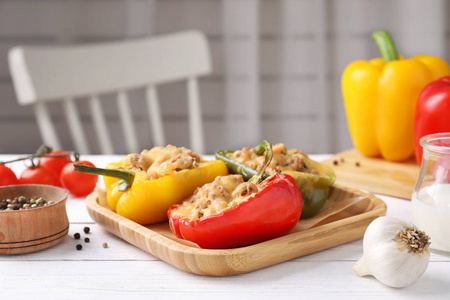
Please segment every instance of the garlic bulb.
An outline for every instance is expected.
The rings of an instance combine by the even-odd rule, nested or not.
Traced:
[[[353,266],[353,270],[360,276],[372,275],[379,281],[388,286],[398,288],[408,286],[423,274],[427,268],[430,256],[429,243],[429,238],[424,232],[419,230],[413,226],[391,217],[384,216],[376,219],[369,225],[365,233],[363,241],[363,257]]]

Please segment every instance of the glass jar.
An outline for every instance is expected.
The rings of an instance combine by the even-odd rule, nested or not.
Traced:
[[[419,177],[415,187],[412,199],[412,206],[413,224],[430,236],[431,240],[430,249],[450,253],[450,133],[437,133],[422,137],[420,143],[423,148],[423,158]]]

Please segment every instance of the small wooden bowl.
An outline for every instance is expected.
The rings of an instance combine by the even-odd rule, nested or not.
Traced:
[[[60,242],[67,235],[69,227],[69,223],[66,210],[66,202],[68,195],[67,190],[58,187],[47,185],[27,185],[16,185],[0,187],[0,200],[9,199],[19,196],[24,196],[28,198],[35,197],[41,197],[48,201],[52,201],[56,203],[42,207],[24,210],[0,211],[0,254],[6,255],[30,253],[48,248]]]

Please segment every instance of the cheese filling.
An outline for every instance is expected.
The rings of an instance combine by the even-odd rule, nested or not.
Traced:
[[[265,173],[271,175],[285,171],[297,171],[318,174],[317,171],[306,168],[305,163],[305,158],[307,158],[307,154],[297,149],[292,149],[288,150],[284,144],[280,143],[272,146],[273,153],[273,157],[268,167],[265,169]],[[265,159],[263,155],[256,155],[252,148],[245,147],[241,150],[236,151],[232,154],[231,158],[238,162],[245,164],[251,168],[259,171],[263,166]]]
[[[137,173],[142,173],[142,171],[146,173],[145,177],[150,180],[159,178],[176,173],[183,170],[193,169],[199,166],[201,159],[199,155],[184,147],[178,147],[171,145],[164,147],[155,147],[150,150],[144,150],[139,154],[129,154],[122,162],[123,166],[129,168]]]
[[[254,194],[259,192],[258,186],[252,183],[244,182],[242,175],[228,175],[226,176],[218,176],[213,182],[196,189],[193,195],[185,201],[176,209],[172,211],[172,215],[182,217],[186,217],[192,220],[196,220],[219,214],[230,208],[235,206],[244,201]]]

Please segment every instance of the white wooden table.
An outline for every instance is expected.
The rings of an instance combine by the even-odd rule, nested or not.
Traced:
[[[51,248],[36,253],[12,256],[0,256],[0,299],[164,299],[322,299],[450,299],[450,257],[432,253],[429,266],[425,274],[411,286],[401,289],[395,289],[384,286],[372,277],[360,278],[352,271],[352,267],[362,254],[362,239],[251,273],[227,277],[206,277],[185,273],[116,237],[94,223],[88,214],[83,199],[70,197],[67,202],[67,210],[70,222],[69,234],[61,243]],[[388,208],[387,215],[406,221],[411,221],[411,206],[410,201],[379,195],[386,203]],[[104,167],[107,162],[119,160],[122,156],[81,156],[100,167]],[[312,159],[321,160],[327,156],[312,155]],[[73,235],[78,232],[82,235],[80,240],[73,239]],[[86,226],[90,227],[91,233],[85,234],[82,229]],[[82,244],[83,250],[76,250],[76,244]],[[18,172],[17,168],[21,168],[21,162],[12,167]],[[12,156],[1,155],[0,160],[5,160]],[[84,243],[84,237],[89,237],[91,243]],[[108,248],[101,247],[104,242],[108,243]]]

